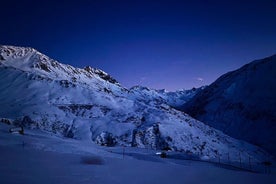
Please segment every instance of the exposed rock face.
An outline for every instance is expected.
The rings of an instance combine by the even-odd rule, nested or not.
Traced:
[[[142,129],[134,131],[133,136],[132,146],[143,147],[143,148],[147,147],[153,149],[164,149],[168,148],[168,144],[162,137],[160,132],[158,123],[154,124],[145,130]]]
[[[96,137],[95,142],[97,144],[104,146],[114,146],[116,143],[116,141],[112,134],[113,133],[106,132],[102,132],[101,134]]]

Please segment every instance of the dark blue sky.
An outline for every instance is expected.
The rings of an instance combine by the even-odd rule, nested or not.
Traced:
[[[68,1],[64,0],[48,1],[10,1],[1,4],[0,44],[27,46],[33,47],[52,58],[64,63],[79,67],[90,66],[104,70],[110,74],[126,87],[130,87],[137,84],[159,89],[164,88],[170,90],[195,87],[211,83],[223,73],[237,68],[252,60],[262,58],[276,53],[276,3],[267,0],[251,1],[214,1],[210,0],[200,1],[175,1],[171,0],[165,1],[154,1],[146,0],[136,1],[132,0],[124,1],[85,0]]]

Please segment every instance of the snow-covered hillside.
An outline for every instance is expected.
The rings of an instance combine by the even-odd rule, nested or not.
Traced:
[[[276,55],[255,61],[254,61],[246,65],[235,71],[230,72],[220,77],[220,78],[200,92],[190,101],[184,105],[183,110],[199,120],[211,126],[221,130],[227,134],[236,138],[245,140],[264,148],[276,155],[276,83]]]
[[[127,89],[123,87],[109,75],[102,71],[88,67],[81,69],[62,64],[46,56],[31,48],[0,46],[0,100],[1,104],[0,115],[0,121],[8,124],[21,125],[30,128],[37,128],[63,136],[81,140],[85,142],[94,142],[101,145],[112,146],[117,145],[156,149],[170,149],[198,155],[205,158],[213,158],[222,157],[230,154],[233,158],[241,157],[247,159],[251,157],[261,162],[267,156],[260,148],[232,138],[192,118],[188,115],[171,107],[175,102],[168,101],[160,91],[154,99],[149,93],[137,88]],[[193,96],[193,92],[187,92],[187,100],[189,95]],[[159,94],[162,100],[156,100]]]

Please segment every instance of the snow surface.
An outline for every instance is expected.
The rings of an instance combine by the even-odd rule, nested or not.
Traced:
[[[89,67],[82,69],[62,64],[50,58],[31,48],[7,46],[0,46],[0,99],[1,103],[0,114],[0,121],[9,124],[48,131],[62,137],[69,137],[87,143],[96,142],[101,145],[135,147],[160,150],[165,149],[186,153],[209,159],[225,159],[230,155],[233,162],[250,158],[257,164],[267,160],[267,153],[260,148],[230,137],[215,129],[208,126],[203,123],[192,118],[188,115],[175,109],[173,105],[177,106],[179,101],[173,99],[180,97],[184,101],[194,95],[196,90],[182,92],[174,95],[159,91],[149,90],[139,87],[133,88],[129,90],[123,87],[114,79],[103,71]]]
[[[258,173],[254,173],[229,167],[228,168],[205,162],[198,162],[194,161],[168,158],[163,159],[155,155],[153,151],[146,149],[113,147],[115,148],[107,148],[99,146],[91,142],[87,143],[79,140],[58,137],[54,134],[37,130],[31,130],[25,129],[25,135],[13,134],[9,133],[9,129],[11,125],[0,124],[0,150],[1,154],[0,161],[0,183],[11,184],[18,183],[22,184],[39,183],[68,184],[66,183],[94,184],[117,183],[150,184],[154,183],[163,184],[172,183],[176,184],[189,183],[213,183],[211,184],[220,183],[230,184],[234,183],[271,184],[276,182],[276,176],[275,167],[272,167],[270,174]]]

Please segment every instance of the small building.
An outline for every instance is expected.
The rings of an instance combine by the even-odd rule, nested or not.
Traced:
[[[18,127],[13,127],[9,129],[9,132],[12,133],[17,133],[23,135],[24,134],[24,130],[22,126]]]

